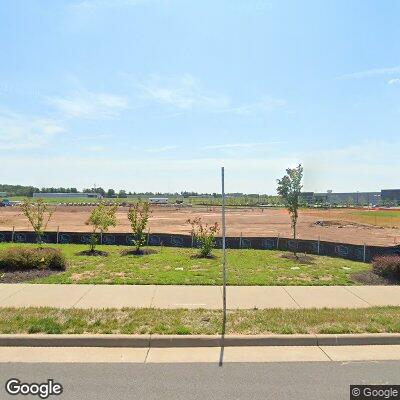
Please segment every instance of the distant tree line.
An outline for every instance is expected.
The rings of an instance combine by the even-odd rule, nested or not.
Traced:
[[[0,184],[0,192],[6,192],[8,196],[13,197],[17,196],[26,197],[32,197],[34,192],[35,193],[39,192],[44,193],[78,193],[78,190],[75,188],[62,188],[64,187],[56,188],[52,187],[48,188],[39,188],[32,186],[12,185],[4,184]]]
[[[81,191],[84,193],[98,193],[107,198],[126,198],[131,196],[139,198],[144,197],[181,197],[185,198],[194,197],[190,200],[193,204],[206,205],[218,205],[221,201],[221,193],[201,193],[193,191],[169,192],[128,192],[122,189],[118,191],[114,189],[105,189],[101,187],[94,188],[86,188]],[[50,187],[44,187],[40,188],[31,186],[0,184],[0,192],[6,192],[8,197],[33,197],[33,193],[79,193],[78,188]],[[269,204],[281,204],[279,196],[273,196],[254,194],[232,193],[227,193],[227,205],[246,205]]]

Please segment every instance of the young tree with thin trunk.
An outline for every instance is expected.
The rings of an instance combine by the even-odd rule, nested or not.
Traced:
[[[49,206],[43,199],[37,199],[35,202],[30,199],[24,199],[20,207],[23,214],[29,221],[36,235],[37,244],[41,247],[43,242],[42,241],[43,235],[46,228],[51,218],[53,211]]]
[[[277,190],[278,194],[282,197],[283,202],[290,215],[291,219],[291,224],[293,232],[293,239],[296,240],[297,236],[297,232],[296,232],[298,217],[298,212],[300,201],[300,197],[302,188],[303,168],[300,163],[296,168],[288,168],[286,171],[286,175],[281,179],[277,179],[278,185]],[[294,255],[297,256],[297,252],[295,247],[294,251]]]
[[[98,244],[98,232],[102,233],[107,232],[110,227],[115,227],[117,223],[116,214],[117,209],[119,205],[115,205],[111,207],[107,207],[102,201],[100,204],[95,207],[92,211],[90,216],[86,223],[88,225],[92,226],[92,232],[90,238],[90,252],[94,253],[96,245]]]
[[[140,255],[140,249],[146,242],[146,236],[145,232],[148,221],[150,214],[150,203],[139,201],[129,208],[128,214],[128,218],[131,224],[133,235],[133,240],[132,242],[135,247],[135,253]]]

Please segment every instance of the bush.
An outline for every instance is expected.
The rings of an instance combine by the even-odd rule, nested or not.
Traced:
[[[191,232],[198,245],[200,250],[199,257],[204,258],[211,257],[211,253],[215,243],[215,237],[219,230],[217,222],[210,226],[207,224],[202,222],[201,217],[199,217],[192,220],[190,219],[186,222],[192,226],[192,230]]]
[[[65,270],[67,265],[65,257],[59,249],[49,248],[39,248],[25,247],[19,246],[21,247],[12,247],[0,253],[0,269],[9,270],[23,270],[42,269],[61,270]]]
[[[400,255],[386,255],[384,256],[378,256],[374,258],[373,263],[372,271],[377,275],[395,278],[400,280]]]

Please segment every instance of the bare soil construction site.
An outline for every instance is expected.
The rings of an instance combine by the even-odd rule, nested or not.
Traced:
[[[400,230],[397,218],[379,226],[376,224],[366,223],[347,209],[317,210],[300,210],[298,225],[298,238],[325,241],[372,245],[391,246],[400,244]],[[233,209],[229,208],[226,215],[227,227],[227,236],[260,237],[291,237],[290,217],[285,209],[242,209]],[[163,233],[186,234],[190,233],[190,225],[186,222],[189,218],[202,217],[203,221],[208,223],[221,222],[221,211],[220,207],[179,208],[154,206],[152,210],[149,225],[151,233]],[[47,231],[55,231],[59,228],[60,232],[89,232],[91,228],[85,224],[92,208],[87,206],[55,206],[53,215],[47,227]],[[18,231],[31,231],[30,225],[17,206],[0,208],[0,230],[8,231],[14,229]],[[128,207],[120,207],[117,213],[118,225],[109,232],[130,232],[130,226],[127,216]],[[372,218],[375,211],[371,210]]]

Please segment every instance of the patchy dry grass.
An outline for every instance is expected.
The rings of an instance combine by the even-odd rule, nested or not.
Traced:
[[[104,334],[179,334],[183,335],[196,334],[219,334],[221,329],[222,315],[220,311],[210,310],[199,310],[121,309],[93,310],[71,309],[33,308],[16,309],[12,308],[0,309],[0,333],[4,334],[23,333],[70,334],[87,334],[91,333]],[[281,334],[306,334],[325,333],[329,334],[352,333],[367,333],[400,332],[400,307],[372,307],[365,309],[308,309],[298,310],[292,309],[284,310],[280,309],[262,310],[233,310],[228,312],[227,329],[226,334],[266,334],[270,333]]]

